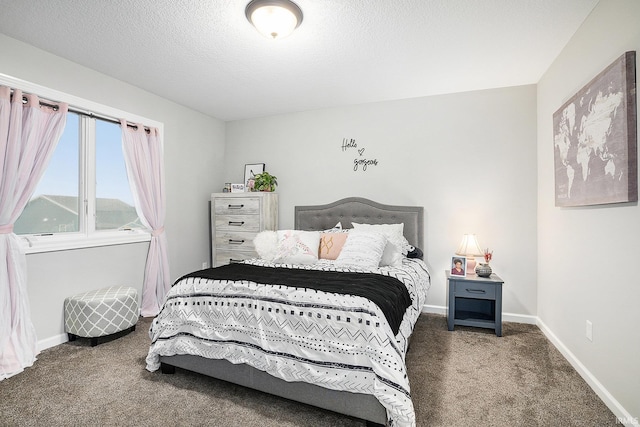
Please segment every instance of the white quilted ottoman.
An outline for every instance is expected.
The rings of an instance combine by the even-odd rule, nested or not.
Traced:
[[[81,293],[65,299],[64,307],[65,317],[65,329],[71,342],[78,337],[91,338],[91,346],[97,345],[97,338],[117,333],[129,329],[134,332],[139,316],[137,290],[131,287],[123,286],[114,286],[106,288]]]

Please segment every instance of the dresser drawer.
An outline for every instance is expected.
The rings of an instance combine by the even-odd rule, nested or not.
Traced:
[[[221,250],[217,250],[215,260],[215,266],[219,266],[229,264],[246,260],[257,257],[257,253],[253,251],[241,251]]]
[[[475,283],[467,282],[455,282],[455,288],[454,293],[455,297],[471,298],[480,299],[495,299],[496,293],[496,285],[494,284]]]
[[[215,218],[215,227],[216,233],[223,231],[227,231],[258,232],[260,229],[260,220],[258,216],[254,215],[217,215]]]
[[[245,197],[241,198],[227,198],[221,197],[215,199],[215,203],[214,210],[216,215],[255,215],[260,213],[260,200],[256,198]]]
[[[253,232],[239,232],[234,230],[232,231],[219,231],[215,237],[215,246],[217,250],[253,251],[254,249],[253,240],[257,233]]]

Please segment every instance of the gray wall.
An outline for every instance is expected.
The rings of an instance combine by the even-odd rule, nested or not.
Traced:
[[[536,86],[516,87],[360,105],[231,122],[227,124],[226,179],[242,183],[244,163],[265,162],[267,170],[279,177],[280,228],[293,227],[294,205],[327,203],[347,196],[363,196],[386,204],[403,204],[424,206],[426,215],[426,254],[433,273],[432,285],[427,304],[441,309],[446,306],[446,285],[444,273],[464,233],[476,233],[482,246],[494,249],[493,269],[505,279],[504,311],[521,315],[536,315]],[[365,148],[361,158],[378,159],[378,165],[353,171],[353,160],[360,157],[357,150]],[[341,149],[343,138],[354,138],[358,148]]]
[[[638,305],[640,301],[640,287],[636,270],[640,236],[640,210],[638,203],[597,207],[567,208],[554,208],[554,179],[552,114],[565,102],[600,72],[626,51],[640,51],[640,2],[633,0],[609,0],[600,2],[540,81],[538,88],[538,314],[543,323],[608,392],[634,417],[640,417],[640,333],[638,329]],[[593,342],[585,338],[586,319],[593,323]]]
[[[174,279],[189,271],[200,268],[203,262],[209,260],[208,213],[208,202],[211,192],[219,191],[224,180],[222,168],[224,153],[225,123],[194,111],[104,75],[0,34],[0,72],[27,81],[164,123],[164,144],[167,205],[166,228],[168,240],[171,275]],[[32,318],[39,340],[51,339],[63,333],[62,312],[64,298],[75,293],[113,284],[127,284],[141,290],[148,244],[132,244],[97,248],[27,255],[28,290],[32,309]]]
[[[635,0],[602,0],[537,86],[517,87],[352,106],[225,123],[193,111],[73,63],[0,35],[0,72],[163,122],[168,203],[167,228],[172,278],[197,268],[208,258],[208,193],[219,191],[224,181],[242,182],[244,163],[266,162],[268,170],[280,178],[280,228],[293,227],[293,206],[328,202],[356,194],[385,203],[422,205],[426,213],[426,255],[434,275],[427,303],[435,309],[446,306],[444,271],[463,233],[476,232],[482,245],[494,249],[493,269],[505,279],[504,311],[519,316],[538,316],[563,350],[592,376],[591,386],[604,388],[611,395],[602,397],[621,404],[632,416],[640,417],[640,370],[637,360],[640,348],[637,317],[640,286],[628,266],[634,266],[640,232],[638,204],[592,208],[554,208],[552,112],[623,52],[640,48],[640,3]],[[32,317],[39,337],[44,340],[62,332],[62,301],[66,295],[117,281],[140,288],[147,245],[139,244],[31,255],[27,256]],[[354,138],[365,157],[380,161],[365,172],[352,170],[358,149],[341,150],[342,138]],[[585,320],[593,321],[594,341],[585,340]]]

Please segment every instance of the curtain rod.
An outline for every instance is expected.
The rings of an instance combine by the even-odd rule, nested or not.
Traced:
[[[116,124],[121,124],[120,120],[115,118],[94,113],[85,111],[69,106],[67,111],[74,113],[85,116],[102,120]],[[48,103],[44,101],[40,100],[40,105],[51,108],[57,111],[58,106],[54,104]],[[138,129],[138,125],[127,123],[127,126],[136,130]],[[144,127],[145,131],[149,134],[150,130],[148,127]],[[23,96],[23,103],[28,100]]]
[[[89,112],[75,108],[76,107],[69,106],[67,111],[74,113],[85,116],[102,120],[116,124],[121,124],[120,120],[116,118],[108,116],[97,114],[93,112]],[[58,105],[44,101],[41,99],[39,99],[40,106],[44,106],[52,109],[56,111],[58,110]],[[137,130],[138,126],[135,124],[131,124],[127,122],[127,127]],[[23,95],[22,100],[23,104],[28,102],[27,98]],[[147,133],[151,133],[149,127],[144,127],[144,129]]]
[[[85,116],[98,119],[120,125],[121,121],[115,118],[98,114],[92,112],[88,112],[76,109],[76,108],[69,106],[68,111],[74,113]],[[127,122],[127,127],[137,130],[138,126],[134,124]],[[146,126],[142,128],[148,133],[150,133],[150,129]],[[51,106],[50,104],[42,103],[41,101],[41,105],[47,106]]]

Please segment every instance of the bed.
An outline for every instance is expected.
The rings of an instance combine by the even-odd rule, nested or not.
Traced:
[[[310,265],[280,264],[258,259],[243,262],[241,267],[232,265],[190,273],[174,284],[160,313],[154,320],[150,332],[152,342],[147,359],[147,370],[173,373],[177,367],[364,420],[370,425],[413,426],[415,421],[404,360],[412,331],[425,299],[430,282],[429,273],[418,249],[412,252],[415,258],[403,257],[401,265],[382,267],[375,270],[337,267],[332,260]],[[348,230],[355,224],[403,224],[403,235],[412,247],[424,248],[423,207],[385,205],[363,198],[351,197],[328,204],[295,207],[295,230],[318,231],[336,231],[336,225]],[[354,271],[358,278],[371,278],[402,283],[397,291],[410,296],[399,319],[383,302],[377,305],[360,295],[335,294],[331,288],[310,289],[305,286],[281,286],[278,281],[285,273],[315,282],[315,274],[353,278]],[[193,313],[212,309],[204,324],[200,318],[194,319]],[[273,284],[264,284],[268,276],[275,276]],[[239,279],[235,274],[254,274]],[[403,300],[401,296],[394,298],[376,296],[380,298]],[[207,323],[215,316],[216,325]]]

